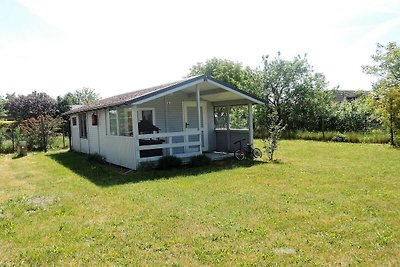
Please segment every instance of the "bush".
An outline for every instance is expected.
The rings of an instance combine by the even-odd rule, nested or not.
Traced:
[[[210,165],[212,161],[208,156],[201,154],[203,155],[200,155],[194,156],[190,158],[190,166],[194,167],[198,167]]]
[[[179,158],[175,156],[169,155],[170,156],[165,156],[161,157],[158,161],[158,168],[163,170],[177,168],[181,166],[182,164],[182,160]]]
[[[0,153],[9,154],[14,152],[13,146],[12,145],[12,141],[10,140],[6,140],[8,141],[4,141],[0,143]]]
[[[53,118],[50,116],[43,116],[41,115],[37,118],[31,118],[26,120],[21,124],[21,128],[24,136],[28,144],[28,150],[45,150],[49,147],[47,146],[53,142],[50,140],[56,136],[56,132],[59,128],[62,122],[61,118]]]
[[[346,142],[346,135],[345,135],[341,133],[337,133],[337,134],[333,136],[331,140],[335,142]]]
[[[156,168],[156,166],[155,162],[151,161],[144,161],[146,162],[141,162],[138,167],[138,170],[143,171],[148,171],[152,170]]]

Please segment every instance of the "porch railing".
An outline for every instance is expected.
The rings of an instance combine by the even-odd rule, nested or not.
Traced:
[[[138,140],[145,140],[154,139],[152,140],[164,139],[166,143],[159,144],[155,144],[143,145],[139,146],[139,151],[151,150],[156,149],[163,149],[163,155],[173,155],[182,158],[195,156],[201,154],[202,152],[201,148],[202,144],[201,138],[202,134],[200,130],[190,130],[192,131],[172,132],[152,134],[144,134],[138,135]],[[138,162],[149,161],[153,161],[157,160],[163,156],[153,156],[151,157],[140,157]],[[174,153],[173,148],[183,148],[182,153]],[[178,138],[183,139],[183,142],[173,142],[173,138]],[[197,137],[195,141],[191,141],[189,137]],[[199,149],[196,151],[189,151],[194,147]]]

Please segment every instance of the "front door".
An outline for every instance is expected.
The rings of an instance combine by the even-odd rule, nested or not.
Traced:
[[[197,131],[199,127],[198,126],[198,122],[197,105],[195,101],[184,101],[183,104],[183,127],[184,131]],[[206,102],[200,101],[200,128],[201,134],[202,150],[207,152],[208,148],[208,140],[207,117],[207,106]],[[199,135],[189,135],[189,141],[199,141]],[[190,147],[189,145],[186,152],[198,151],[198,146]]]

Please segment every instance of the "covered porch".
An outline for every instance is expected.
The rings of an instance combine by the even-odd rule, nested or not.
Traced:
[[[214,159],[229,156],[238,146],[232,145],[236,140],[246,139],[245,143],[253,143],[253,105],[262,103],[261,101],[250,96],[244,92],[221,83],[211,78],[205,78],[186,84],[181,88],[175,88],[164,93],[160,93],[137,102],[132,105],[132,120],[138,122],[133,124],[133,139],[135,148],[135,165],[138,166],[141,162],[154,161],[165,155],[172,155],[182,158],[189,158],[207,152],[222,152],[209,154]],[[146,119],[155,127],[153,131],[144,131],[139,127]],[[231,123],[232,111],[235,111],[235,120],[239,109],[242,121]]]

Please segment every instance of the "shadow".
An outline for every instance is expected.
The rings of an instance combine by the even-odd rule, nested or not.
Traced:
[[[75,173],[97,185],[97,186],[106,187],[130,183],[134,183],[162,179],[170,179],[179,176],[193,176],[241,167],[249,167],[262,164],[266,164],[266,162],[249,160],[239,161],[232,159],[227,159],[219,161],[213,161],[210,166],[197,167],[183,166],[179,169],[165,170],[158,170],[156,169],[148,171],[140,170],[136,171],[127,169],[122,167],[107,163],[89,162],[87,154],[71,151],[63,151],[63,152],[45,155],[48,157],[74,172]]]

